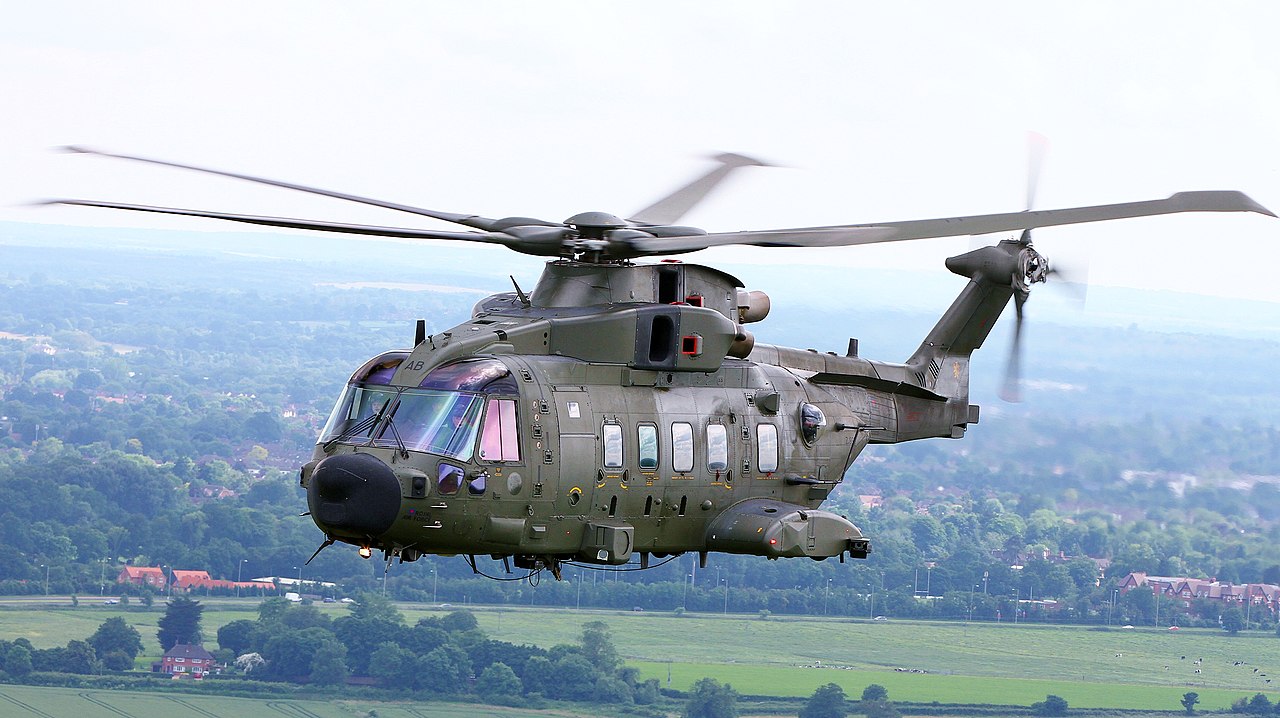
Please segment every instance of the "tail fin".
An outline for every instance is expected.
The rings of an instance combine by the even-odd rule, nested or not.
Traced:
[[[1019,265],[1020,244],[1014,241],[1005,241],[995,246],[985,247],[947,260],[947,267],[953,272],[971,279],[907,362],[920,385],[957,403],[967,403],[969,392],[969,360],[972,353],[982,345],[1020,284]]]

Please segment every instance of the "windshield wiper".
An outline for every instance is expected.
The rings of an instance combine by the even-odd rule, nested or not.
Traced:
[[[380,423],[387,409],[393,401],[393,397],[389,397],[375,413],[369,415],[331,439],[327,440],[321,447],[326,451],[332,450],[333,446],[348,438],[367,430],[371,429]]]
[[[395,441],[399,453],[403,459],[409,458],[409,453],[406,446],[398,432],[394,422],[394,410],[388,414],[386,421],[386,427],[389,428]]]

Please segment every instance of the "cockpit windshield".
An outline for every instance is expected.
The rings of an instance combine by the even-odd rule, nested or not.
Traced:
[[[397,352],[376,358],[357,371],[332,412],[319,440],[324,445],[343,443],[394,447],[406,450],[427,452],[468,462],[474,453],[485,391],[515,392],[515,386],[505,365],[494,359],[466,360],[441,367],[431,372],[421,383],[422,388],[411,389],[389,386],[389,381],[408,354]]]

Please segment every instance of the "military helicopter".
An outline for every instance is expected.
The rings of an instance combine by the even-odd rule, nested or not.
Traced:
[[[495,244],[549,259],[532,293],[520,287],[484,298],[462,324],[429,336],[419,319],[412,347],[380,353],[353,372],[300,475],[311,517],[326,538],[316,553],[335,542],[354,544],[366,559],[379,549],[386,561],[412,562],[425,554],[464,555],[475,572],[479,555],[533,572],[548,570],[558,579],[566,561],[616,566],[696,552],[703,567],[710,551],[781,558],[867,558],[871,541],[847,518],[819,508],[866,446],[940,437],[958,439],[979,419],[979,407],[969,403],[969,361],[1012,299],[1017,320],[1008,386],[1015,388],[1023,308],[1032,287],[1055,272],[1031,243],[1031,228],[1184,212],[1270,212],[1239,191],[1181,192],[1161,200],[1050,210],[867,224],[713,233],[676,222],[732,170],[763,164],[744,155],[720,154],[713,170],[627,219],[601,212],[584,212],[561,222],[522,217],[492,218],[431,210],[236,173],[78,147],[72,151],[184,168],[415,214],[471,228],[460,232],[363,225],[85,200],[52,200],[57,203],[213,218],[259,225],[400,238],[442,239]],[[901,363],[867,360],[851,338],[845,356],[757,343],[745,326],[766,318],[770,300],[723,271],[667,258],[652,264],[635,260],[688,253],[714,246],[825,247],[1022,231],[1021,236],[946,259],[946,268],[970,281],[911,356]]]

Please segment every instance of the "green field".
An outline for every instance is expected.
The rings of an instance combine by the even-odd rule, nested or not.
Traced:
[[[682,690],[706,675],[730,683],[742,694],[804,697],[824,683],[836,682],[856,697],[870,682],[887,686],[892,698],[899,701],[1028,705],[1053,692],[1077,707],[1179,709],[1178,700],[1187,690],[1199,693],[1204,709],[1226,708],[1237,698],[1270,691],[1261,673],[1280,677],[1280,639],[1270,632],[1233,636],[1209,629],[1103,631],[1063,626],[925,622],[746,616],[486,607],[473,607],[482,628],[493,639],[544,646],[575,642],[585,621],[607,621],[619,651],[647,678],[657,678],[666,686]],[[106,617],[121,615],[142,633],[149,659],[160,653],[155,637],[160,608],[145,613],[100,607],[56,610],[0,609],[0,638],[28,637],[39,648],[87,637]],[[211,645],[219,625],[257,615],[249,600],[209,605],[203,627]],[[405,604],[400,607],[409,623],[450,610]],[[335,616],[344,614],[345,607],[325,604],[321,609]]]
[[[273,716],[277,718],[364,718],[374,711],[379,718],[454,718],[461,715],[479,718],[539,718],[584,716],[563,711],[537,711],[465,704],[357,701],[353,700],[323,701],[287,699],[250,699],[212,696],[174,695],[120,691],[108,691],[0,685],[0,716],[19,718],[241,718],[248,716]]]

